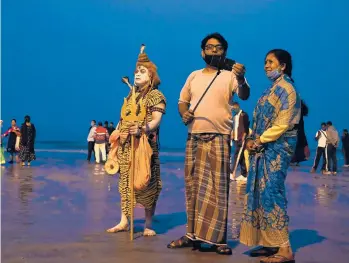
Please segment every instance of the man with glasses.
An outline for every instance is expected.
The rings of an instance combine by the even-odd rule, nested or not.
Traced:
[[[233,127],[232,110],[233,97],[236,92],[240,98],[244,100],[249,99],[250,89],[244,76],[246,70],[242,64],[235,63],[232,67],[232,71],[219,69],[225,68],[213,61],[221,61],[226,55],[228,44],[224,37],[218,33],[208,35],[201,42],[201,54],[206,64],[204,69],[197,70],[190,74],[180,94],[179,103],[179,112],[185,125],[188,125],[188,137],[186,145],[185,174],[186,201],[187,223],[186,235],[168,244],[168,248],[197,247],[201,243],[211,244],[218,254],[231,255],[232,251],[227,245],[227,221],[230,166],[230,135]]]

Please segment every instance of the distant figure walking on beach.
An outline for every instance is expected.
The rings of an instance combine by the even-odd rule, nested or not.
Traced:
[[[233,180],[245,182],[247,181],[247,172],[248,174],[247,161],[244,153],[245,149],[245,139],[249,133],[249,127],[250,123],[249,121],[249,117],[247,113],[241,109],[239,103],[235,102],[232,105],[234,115],[233,120],[233,126],[232,137],[231,139],[234,144],[234,154],[232,159],[230,179]],[[236,171],[239,164],[240,166],[240,175],[236,178]]]
[[[106,146],[108,142],[109,138],[109,134],[107,129],[104,127],[103,126],[102,122],[100,122],[99,121],[98,126],[95,130],[94,137],[94,147],[96,163],[99,164],[100,162],[100,155],[102,155],[102,159],[103,163],[105,163],[107,159],[106,150]]]
[[[316,171],[322,155],[323,158],[323,162],[321,170],[322,172],[326,171],[327,159],[327,152],[326,154],[327,148],[326,149],[327,143],[327,136],[326,131],[327,127],[326,123],[322,123],[321,125],[321,129],[316,132],[315,139],[318,143],[318,147],[317,148],[313,166],[311,170],[311,173],[315,173]]]
[[[328,160],[326,170],[323,174],[330,175],[330,174],[335,175],[337,174],[337,149],[339,145],[340,140],[338,132],[334,126],[333,126],[331,121],[327,121],[327,156]]]
[[[36,159],[35,150],[34,148],[36,136],[36,130],[35,126],[32,122],[31,124],[31,120],[30,116],[26,115],[24,119],[24,122],[21,127],[20,134],[20,142],[19,157],[21,161],[21,166],[25,166],[26,161],[28,166],[30,166],[32,161]]]
[[[305,132],[304,121],[304,117],[308,116],[309,111],[308,107],[302,99],[301,104],[301,118],[299,124],[295,126],[297,126],[298,133],[297,138],[297,144],[295,152],[291,162],[291,165],[299,166],[299,163],[308,160],[310,156],[310,152]]]
[[[91,161],[92,152],[95,156],[94,146],[95,144],[95,140],[94,137],[97,126],[96,125],[96,121],[94,120],[92,120],[91,123],[89,130],[88,137],[87,135],[88,149],[88,153],[87,160],[89,164]],[[95,159],[97,159],[96,158],[94,155]]]
[[[0,165],[2,165],[6,163],[4,153],[4,149],[2,144],[2,140],[3,138],[1,135],[0,142]],[[1,119],[0,122],[0,127],[2,128],[3,121]]]
[[[346,129],[343,130],[342,139],[342,149],[344,157],[344,167],[349,167],[349,137],[348,130]]]
[[[7,152],[10,154],[11,158],[9,162],[11,165],[14,161],[15,158],[17,163],[18,162],[18,158],[17,154],[19,149],[16,149],[16,144],[20,137],[20,129],[17,127],[15,118],[14,120],[13,118],[11,121],[11,126],[3,135],[2,133],[2,137],[6,137],[8,136],[7,148]]]

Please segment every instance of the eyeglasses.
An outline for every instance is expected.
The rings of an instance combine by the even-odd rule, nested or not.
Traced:
[[[215,45],[209,44],[205,46],[205,50],[212,50],[216,49],[218,51],[223,51],[224,49],[222,45]]]

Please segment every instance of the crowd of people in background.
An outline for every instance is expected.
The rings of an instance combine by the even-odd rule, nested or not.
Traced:
[[[30,115],[26,115],[20,129],[17,125],[16,119],[11,119],[11,126],[1,136],[1,152],[0,154],[1,164],[5,164],[5,160],[3,144],[3,138],[8,137],[8,140],[6,150],[10,155],[10,159],[9,163],[12,164],[15,162],[21,162],[22,167],[26,165],[30,166],[32,161],[36,160],[35,148],[36,130],[35,125],[31,121]],[[3,125],[3,121],[1,119],[1,126]]]
[[[321,173],[328,175],[337,175],[337,149],[342,141],[342,153],[344,157],[344,163],[343,167],[349,168],[349,136],[348,129],[344,129],[340,138],[338,132],[331,121],[321,123],[321,128],[315,133],[315,139],[318,143],[311,172],[315,174],[322,157]],[[30,116],[26,115],[20,127],[17,124],[16,119],[12,119],[10,127],[1,135],[1,143],[0,164],[5,164],[5,152],[3,143],[4,137],[8,138],[7,144],[5,149],[9,156],[8,164],[19,163],[23,166],[27,165],[30,166],[32,161],[37,159],[34,148],[36,135],[36,130],[35,126],[31,121]],[[244,140],[251,131],[249,128],[250,123],[248,114],[241,109],[239,103],[233,102],[233,113],[234,117],[233,124],[233,131],[231,135],[231,144],[234,148],[234,152],[231,159],[231,179],[239,181],[247,181],[248,159],[245,150]],[[115,129],[114,122],[103,121],[104,123],[92,120],[87,139],[88,143],[88,151],[87,160],[89,164],[93,155],[97,164],[106,162],[110,147],[109,141],[109,137]],[[299,166],[299,163],[308,160],[310,156],[310,152],[307,139],[305,134],[303,117],[308,115],[308,108],[302,100],[302,113],[298,133],[298,139],[295,153],[291,165]],[[240,165],[240,175],[236,177],[235,172]],[[1,120],[1,126],[3,126],[3,121]]]
[[[98,122],[98,125],[96,125],[96,120],[92,120],[87,138],[88,146],[88,154],[87,159],[88,163],[91,163],[91,159],[92,155],[93,155],[97,164],[101,163],[101,155],[102,157],[102,162],[104,163],[106,162],[110,147],[109,141],[109,137],[115,129],[113,122],[104,121],[104,127],[102,122]]]
[[[316,132],[315,139],[318,144],[312,168],[310,172],[315,174],[322,156],[323,162],[321,168],[321,173],[327,175],[337,175],[337,150],[342,140],[342,151],[344,158],[344,167],[349,167],[349,137],[348,130],[344,129],[340,140],[339,134],[331,121],[321,123],[321,129]],[[243,182],[247,182],[248,166],[248,155],[245,149],[245,138],[250,134],[251,130],[249,130],[250,123],[248,114],[241,109],[239,103],[235,102],[232,104],[233,112],[233,130],[231,134],[231,145],[234,149],[231,160],[231,180]],[[304,122],[304,117],[308,116],[309,108],[302,99],[301,101],[301,115],[299,123],[297,125],[298,132],[296,149],[291,161],[291,166],[300,166],[300,163],[309,160],[310,156],[310,152],[308,142],[305,131]],[[239,165],[240,167],[240,175],[236,175],[236,171]]]
[[[322,123],[320,129],[316,132],[315,139],[318,143],[318,144],[314,161],[312,168],[310,172],[315,173],[318,167],[321,157],[323,158],[321,170],[323,174],[330,175],[337,175],[337,150],[339,146],[341,139],[342,143],[342,152],[344,156],[344,167],[349,167],[349,139],[348,130],[344,129],[340,140],[338,132],[330,120],[326,123]]]

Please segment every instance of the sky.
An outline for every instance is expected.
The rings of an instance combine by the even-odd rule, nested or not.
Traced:
[[[200,54],[200,42],[208,33],[219,32],[229,41],[228,57],[245,65],[247,78],[251,88],[251,97],[246,101],[240,101],[243,109],[251,115],[260,95],[270,84],[264,73],[263,67],[265,54],[271,49],[280,48],[288,50],[293,58],[293,77],[298,91],[309,107],[309,116],[305,118],[306,131],[310,145],[316,145],[313,138],[321,122],[331,120],[340,133],[343,128],[349,128],[349,85],[346,78],[349,74],[349,15],[349,1],[335,0],[330,1],[318,0],[195,0],[188,1],[127,0],[2,0],[1,57],[1,117],[4,121],[4,128],[8,127],[13,117],[21,124],[26,113],[30,115],[37,130],[37,141],[86,141],[90,120],[118,122],[123,99],[130,89],[121,82],[121,77],[127,75],[132,80],[140,45],[144,42],[149,58],[158,66],[161,82],[160,89],[167,97],[167,112],[161,124],[161,145],[170,148],[184,148],[187,129],[181,122],[177,109],[179,93],[190,72],[205,66]]]

